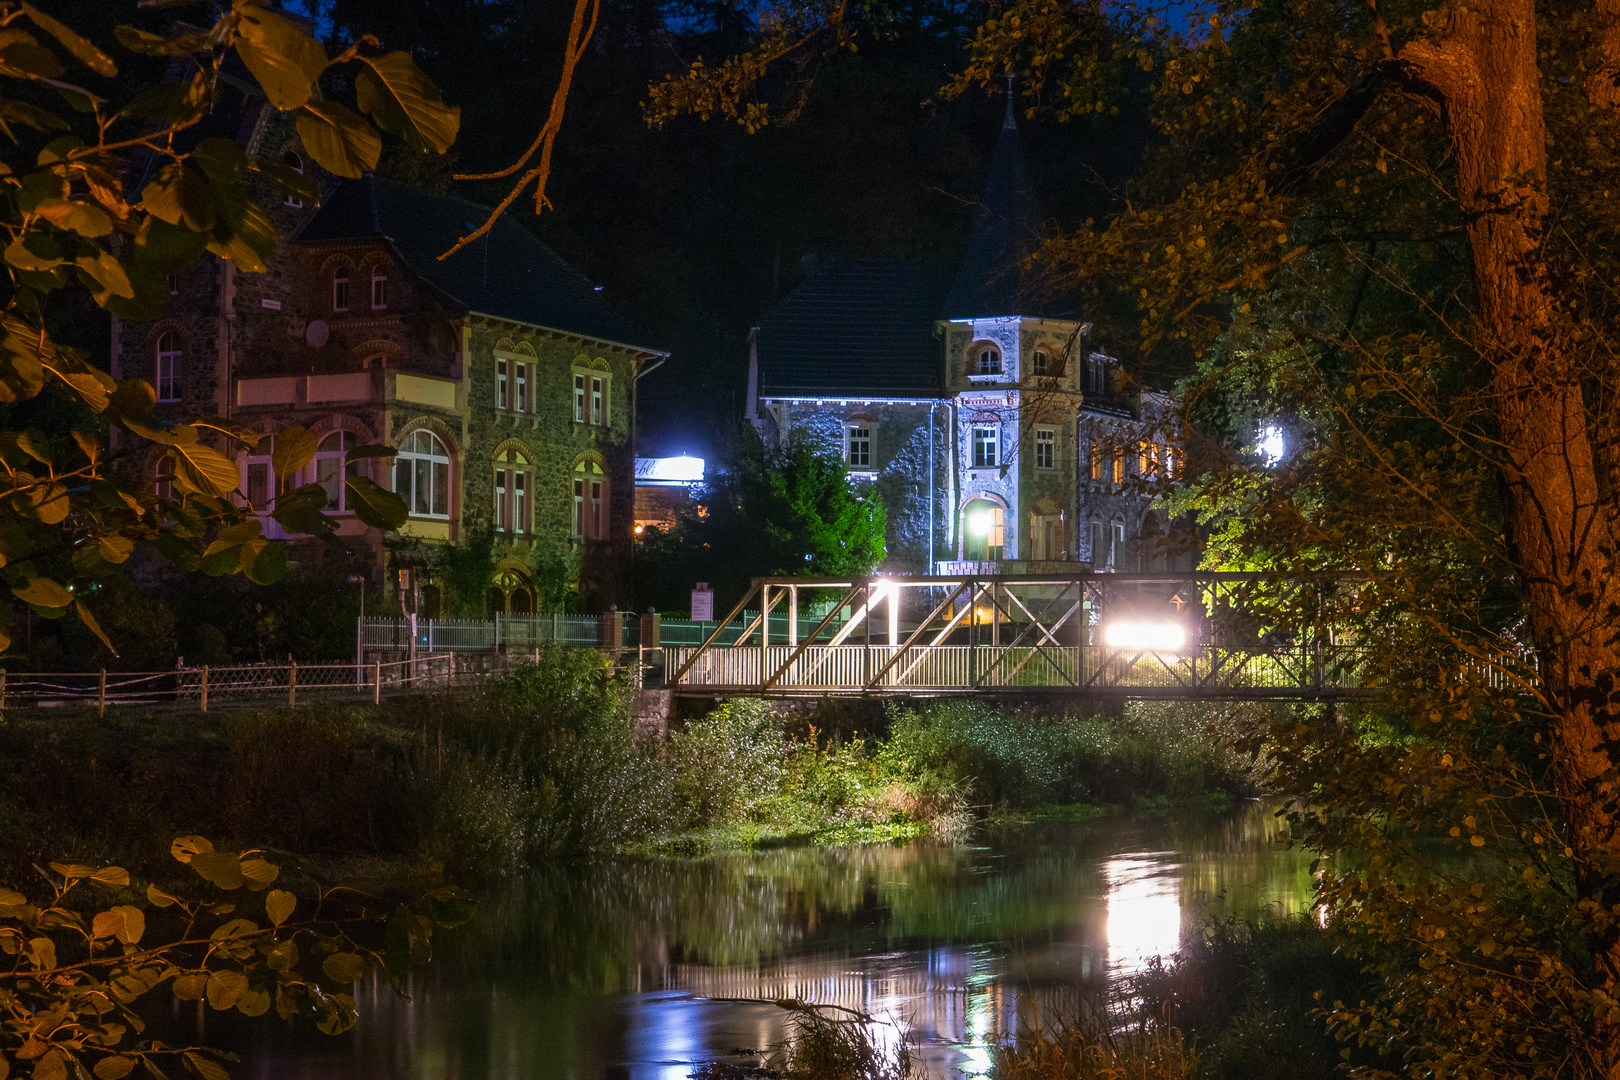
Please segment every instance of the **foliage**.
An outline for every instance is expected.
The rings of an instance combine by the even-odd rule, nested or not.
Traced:
[[[797,574],[858,577],[870,574],[884,556],[887,518],[879,494],[857,492],[850,484],[843,461],[793,437],[778,449],[767,448],[750,425],[739,428],[732,457],[696,497],[694,510],[682,517],[671,534],[652,537],[638,544],[637,584],[650,594],[638,597],[638,605],[672,606],[687,598],[673,590],[688,589],[692,580],[708,580],[718,592],[717,603],[736,603],[752,577]]]
[[[117,39],[125,52],[173,62],[177,76],[134,89],[121,105],[70,81],[63,55],[101,81],[115,80],[119,67],[102,47],[26,2],[0,4],[0,21],[10,42],[3,71],[8,95],[0,100],[0,167],[8,196],[0,213],[6,235],[4,307],[0,317],[0,402],[25,402],[44,392],[76,401],[92,420],[72,428],[73,447],[58,447],[39,429],[0,431],[0,555],[11,592],[46,619],[72,612],[111,649],[108,637],[70,586],[106,577],[146,543],[186,568],[273,582],[287,569],[286,547],[265,538],[261,520],[239,500],[237,467],[220,447],[255,444],[257,436],[220,417],[166,427],[152,416],[157,394],[145,379],[115,381],[78,351],[55,341],[50,294],[85,289],[95,304],[123,318],[150,319],[169,295],[165,277],[208,252],[246,272],[261,272],[275,240],[274,224],[255,200],[262,185],[312,200],[303,178],[282,165],[254,165],[232,139],[189,137],[213,110],[227,56],[242,61],[274,108],[294,115],[302,141],[315,160],[335,175],[356,176],[376,165],[384,131],[444,151],[460,120],[404,52],[376,55],[370,39],[332,58],[304,28],[258,0],[239,0],[206,28],[170,39],[131,26],[118,27]],[[295,426],[279,434],[272,465],[279,484],[269,513],[287,531],[331,538],[335,527],[322,512],[328,498],[319,484],[281,490],[314,457],[316,437]],[[393,529],[406,517],[400,499],[364,477],[350,477],[350,504],[366,524]],[[165,447],[173,493],[131,479],[111,466],[115,458],[144,443]],[[361,115],[317,91],[322,74],[339,67],[351,72]],[[123,176],[150,176],[135,203],[126,200]],[[108,426],[127,439],[118,456],[109,451]],[[361,447],[351,457],[387,455],[388,447]]]
[[[961,786],[977,801],[1035,810],[1044,804],[1127,803],[1144,796],[1161,796],[1180,804],[1205,802],[1210,792],[1245,798],[1262,790],[1266,774],[1256,763],[1229,750],[1226,744],[1240,724],[1234,715],[1205,716],[1175,707],[1135,706],[1120,720],[1037,713],[1015,708],[1001,708],[974,701],[946,701],[919,707],[900,707],[890,714],[890,737],[877,753],[878,764],[891,774],[914,778],[925,785]]]
[[[781,1075],[785,1080],[905,1080],[916,1075],[907,1032],[897,1021],[879,1021],[864,1013],[854,1013],[831,1006],[791,1001],[778,1003],[793,1013],[793,1030],[786,1047]],[[874,1040],[874,1028],[880,1024],[894,1029],[891,1038]]]
[[[207,1000],[211,1007],[259,1017],[273,1007],[281,1018],[308,1017],[328,1035],[347,1031],[357,1020],[352,985],[379,967],[402,995],[408,969],[429,959],[434,929],[457,926],[472,917],[473,905],[453,888],[430,892],[413,905],[390,905],[346,885],[328,883],[311,874],[307,862],[278,851],[219,851],[202,836],[181,836],[171,845],[172,856],[202,879],[172,893],[153,881],[142,891],[123,867],[52,862],[48,896],[36,905],[21,891],[0,887],[0,950],[12,963],[0,975],[0,1077],[23,1065],[39,1080],[65,1080],[68,1076],[118,1080],[143,1065],[151,1075],[162,1076],[161,1064],[182,1066],[205,1080],[223,1080],[230,1055],[196,1046],[178,1046],[139,1037],[145,1028],[136,1004],[166,982],[177,1000]],[[309,883],[297,892],[274,887],[285,868]]]

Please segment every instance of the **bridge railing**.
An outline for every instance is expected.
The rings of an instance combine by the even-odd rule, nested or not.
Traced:
[[[842,645],[740,647],[700,650],[687,647],[667,647],[666,669],[673,672],[692,662],[673,688],[762,693],[904,691],[941,693],[990,689],[1041,689],[1113,692],[1134,690],[1202,694],[1227,691],[1283,692],[1352,691],[1360,689],[1359,651],[1351,647],[1316,648],[1199,646],[1177,653],[1078,645],[1030,647]]]

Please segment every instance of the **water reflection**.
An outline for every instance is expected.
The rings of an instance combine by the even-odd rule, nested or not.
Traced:
[[[1034,827],[970,848],[935,845],[773,851],[688,862],[599,861],[520,880],[485,903],[474,925],[446,940],[440,956],[413,981],[414,1001],[407,1006],[376,985],[361,986],[361,1026],[337,1040],[254,1026],[214,1038],[255,1039],[243,1075],[314,1080],[507,1080],[675,1080],[716,1057],[747,1064],[784,1037],[786,1014],[771,1003],[784,997],[839,1005],[910,1022],[932,1075],[981,1075],[989,1065],[988,1047],[1016,1032],[1035,1009],[1047,1017],[1155,955],[1173,953],[1182,930],[1217,910],[1300,909],[1309,904],[1308,859],[1279,847],[1269,813],[1254,808],[1215,822],[1107,822]]]

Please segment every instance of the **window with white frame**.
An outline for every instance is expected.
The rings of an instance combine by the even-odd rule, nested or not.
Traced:
[[[253,512],[266,512],[276,492],[272,463],[274,436],[265,435],[243,458],[241,490]]]
[[[349,461],[348,455],[359,444],[356,436],[348,431],[335,431],[324,436],[318,446],[314,460],[315,482],[321,484],[327,494],[327,512],[350,513],[347,503],[347,479],[364,476],[368,468],[364,460]]]
[[[154,493],[159,499],[171,499],[175,497],[175,472],[171,452],[165,452],[158,460],[155,472]]]
[[[371,309],[376,310],[383,310],[387,308],[387,275],[381,269],[373,270],[370,281],[371,285]]]
[[[520,449],[509,447],[497,455],[495,469],[495,519],[497,529],[507,532],[524,533],[530,531],[530,513],[529,496],[532,474],[532,468],[526,455]]]
[[[870,424],[862,422],[846,425],[846,464],[853,469],[869,469],[872,464],[872,451],[873,429]]]
[[[1109,556],[1107,565],[1111,568],[1117,566],[1125,548],[1125,525],[1121,522],[1115,521],[1110,524],[1110,538]]]
[[[284,154],[283,164],[294,172],[301,175],[305,172],[304,160],[299,154],[293,151],[289,151]],[[284,205],[293,208],[302,208],[303,204],[301,199],[291,193],[285,197]]]
[[[973,467],[978,468],[992,468],[998,466],[999,428],[994,426],[974,426],[973,431]]]
[[[525,413],[530,411],[528,395],[529,391],[529,385],[528,381],[529,369],[528,363],[518,360],[515,364],[515,407],[518,412]]]
[[[576,538],[603,540],[608,538],[607,480],[599,464],[593,461],[585,461],[576,466],[573,479],[574,523],[574,534]]]
[[[179,402],[182,396],[183,348],[179,335],[171,331],[161,335],[156,342],[156,380],[157,400],[165,402]]]
[[[349,311],[349,277],[347,268],[339,268],[334,274],[332,281],[332,299],[331,308],[334,313],[343,313]]]
[[[1002,362],[1000,350],[994,346],[986,345],[979,349],[975,374],[980,375],[999,375],[1002,371]]]
[[[1034,432],[1035,468],[1043,470],[1051,470],[1056,468],[1056,429],[1051,427],[1037,427]]]
[[[586,412],[586,375],[577,372],[574,376],[574,391],[573,418],[575,422],[581,423],[585,422]]]
[[[442,442],[428,430],[418,430],[406,436],[395,459],[394,490],[406,504],[412,516],[447,519],[450,508],[450,457]]]
[[[1089,523],[1090,555],[1090,561],[1094,569],[1111,565],[1111,555],[1108,544],[1108,533],[1105,523],[1099,520],[1094,520]]]
[[[1032,366],[1033,374],[1037,376],[1045,376],[1049,374],[1049,370],[1050,364],[1048,354],[1045,350],[1038,350],[1034,353]]]
[[[607,380],[605,376],[593,375],[591,379],[591,423],[600,426],[607,424],[607,405],[606,388]]]
[[[507,410],[511,408],[511,381],[509,377],[509,368],[510,362],[504,358],[497,358],[496,363],[497,397],[497,408]]]

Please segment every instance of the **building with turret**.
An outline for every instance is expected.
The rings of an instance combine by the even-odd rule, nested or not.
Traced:
[[[887,570],[918,572],[1039,572],[1047,564],[1085,563],[1089,568],[1119,570],[1191,568],[1184,544],[1170,542],[1172,525],[1163,502],[1181,458],[1172,400],[1133,381],[1122,364],[1096,347],[1091,330],[1070,301],[1024,272],[1041,239],[1042,216],[1025,168],[1010,99],[967,251],[954,268],[868,260],[805,260],[803,281],[762,318],[751,335],[747,414],[769,443],[803,438],[842,458],[852,478],[881,494],[889,519]]]

